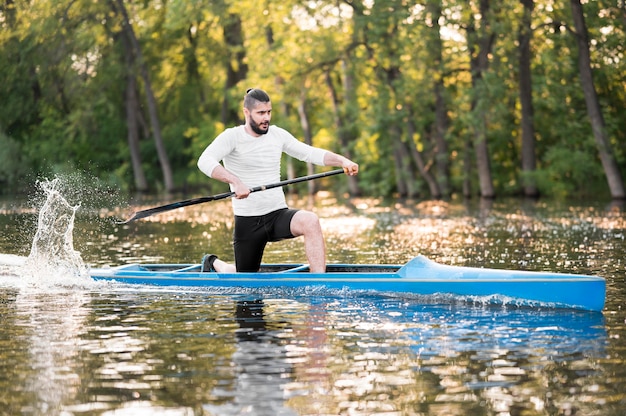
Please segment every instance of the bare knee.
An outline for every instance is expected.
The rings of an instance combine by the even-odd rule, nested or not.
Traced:
[[[321,234],[321,227],[318,216],[314,213],[310,211],[301,210],[296,213],[292,219],[290,227],[291,233],[295,236],[305,236],[313,234]]]

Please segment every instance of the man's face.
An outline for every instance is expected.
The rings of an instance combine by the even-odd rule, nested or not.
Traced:
[[[259,102],[254,108],[250,110],[246,109],[245,108],[250,128],[258,135],[262,135],[267,133],[269,128],[269,124],[271,119],[271,113],[272,109],[271,102],[263,103],[265,102]]]

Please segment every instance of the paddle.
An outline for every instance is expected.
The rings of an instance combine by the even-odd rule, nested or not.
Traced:
[[[125,221],[117,222],[119,224],[126,224],[136,220],[160,213],[187,206],[223,199],[233,196],[235,193],[231,191],[226,193],[190,199],[176,202],[148,209],[135,212],[130,218]],[[251,189],[250,192],[257,192],[265,190],[289,185],[344,173],[343,169],[338,169],[332,171],[300,177],[267,185],[258,186]]]

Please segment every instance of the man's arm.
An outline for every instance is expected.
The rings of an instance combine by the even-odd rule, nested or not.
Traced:
[[[324,156],[324,164],[327,166],[331,166],[342,167],[345,173],[351,176],[357,175],[359,169],[359,165],[347,158],[341,155],[328,151]]]
[[[230,172],[221,165],[217,165],[210,174],[212,178],[231,185],[232,189],[235,193],[236,199],[242,199],[248,197],[250,193],[249,187],[244,184],[238,177]]]
[[[232,128],[224,131],[204,150],[198,161],[198,167],[204,174],[212,178],[231,185],[231,189],[235,192],[235,196],[240,199],[245,198],[250,194],[250,189],[235,175],[222,166],[219,161],[223,159],[226,155],[232,151],[234,134],[236,134],[236,130]]]

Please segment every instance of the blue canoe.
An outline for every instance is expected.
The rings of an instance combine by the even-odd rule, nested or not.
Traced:
[[[321,286],[334,289],[369,290],[380,292],[408,293],[422,295],[444,294],[457,297],[484,298],[498,298],[502,302],[524,305],[601,311],[604,307],[606,287],[605,279],[597,276],[544,272],[504,270],[443,265],[419,255],[404,265],[372,265],[332,264],[327,266],[327,274],[309,273],[307,264],[264,264],[258,273],[229,273],[201,272],[201,264],[132,264],[115,267],[90,269],[90,274],[94,280],[111,280],[124,283],[165,286],[228,287],[260,288],[267,287],[302,287]]]

